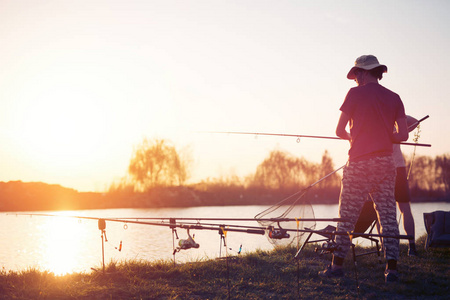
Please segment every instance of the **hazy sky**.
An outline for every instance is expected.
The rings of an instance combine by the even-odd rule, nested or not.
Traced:
[[[447,124],[450,111],[449,90],[447,80],[450,67],[450,1],[259,1],[132,0],[42,1],[0,0],[0,181],[20,180],[54,183],[84,191],[103,191],[112,182],[125,175],[133,149],[144,137],[169,139],[179,148],[189,148],[194,160],[192,181],[233,174],[243,176],[253,173],[270,151],[278,148],[318,163],[324,151],[328,150],[337,167],[345,164],[349,144],[344,141],[303,139],[298,144],[295,138],[207,134],[196,131],[249,131],[334,136],[340,106],[347,92],[355,83],[345,78],[357,56],[374,53],[389,70],[380,83],[401,95],[408,114],[418,118],[431,115],[422,125],[420,142],[433,144],[432,148],[417,148],[417,154],[434,156],[450,152],[450,137]],[[414,148],[403,146],[404,153],[411,154]]]

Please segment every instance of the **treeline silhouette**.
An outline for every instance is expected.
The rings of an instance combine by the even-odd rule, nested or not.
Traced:
[[[337,169],[327,151],[324,152],[320,163],[314,163],[281,150],[273,150],[257,167],[254,173],[242,178],[235,176],[216,178],[209,178],[194,184],[186,184],[190,172],[191,160],[188,154],[175,148],[171,143],[165,140],[146,140],[137,146],[130,162],[127,175],[118,182],[112,184],[106,193],[81,192],[58,185],[51,185],[43,183],[25,183],[20,181],[8,182],[0,182],[0,211],[70,210],[116,208],[144,208],[243,205],[272,205],[299,191],[308,190],[303,199],[318,204],[337,204],[341,180],[340,173],[332,173]],[[420,156],[406,158],[408,165],[412,165],[409,177],[409,181],[413,202],[450,201],[450,153],[436,157]]]

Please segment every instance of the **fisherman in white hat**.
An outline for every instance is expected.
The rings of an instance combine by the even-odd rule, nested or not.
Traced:
[[[379,84],[379,81],[387,71],[387,67],[379,63],[377,58],[372,55],[364,55],[357,58],[355,64],[348,73],[347,78],[355,80],[358,86],[350,89],[340,109],[341,113],[336,130],[337,136],[350,141],[349,159],[344,171],[342,181],[342,187],[339,199],[339,217],[346,220],[337,224],[337,232],[344,233],[352,232],[366,198],[371,194],[381,223],[381,231],[382,235],[399,236],[399,231],[396,216],[396,207],[394,195],[396,170],[392,156],[393,150],[392,144],[408,140],[408,134],[405,111],[402,101],[398,95]],[[342,266],[351,244],[349,235],[336,235],[337,250],[333,254],[332,264],[325,270],[318,273],[321,277],[340,277],[344,275]],[[399,240],[395,238],[384,238],[384,244],[386,261],[385,282],[398,281],[397,264],[399,252]],[[393,130],[394,126],[398,129],[394,134]],[[345,130],[348,123],[350,131]]]

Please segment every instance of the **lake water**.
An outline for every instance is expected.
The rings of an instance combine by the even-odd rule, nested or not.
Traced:
[[[59,274],[74,272],[91,272],[91,267],[102,268],[102,240],[100,231],[96,220],[68,218],[17,215],[14,213],[0,214],[0,237],[2,242],[0,249],[0,266],[6,271],[17,271],[33,268],[50,271]],[[173,241],[171,229],[167,227],[117,223],[113,222],[106,222],[106,241],[104,245],[105,262],[131,260],[173,260]],[[252,218],[267,207],[260,206],[225,206],[220,207],[169,208],[165,209],[113,209],[58,212],[58,214],[107,218],[142,217],[174,217],[179,218],[188,217],[203,218],[207,217],[228,218]],[[265,236],[235,232],[227,232],[227,250],[223,246],[218,231],[196,230],[190,233],[195,235],[195,241],[201,245],[198,249],[181,250],[175,257],[178,263],[215,258],[227,254],[236,254],[242,244],[242,253],[253,251],[257,249],[268,250],[274,248]],[[425,233],[423,213],[439,210],[450,211],[450,203],[413,203],[412,207],[416,229],[416,239]],[[315,218],[336,218],[338,213],[338,205],[313,205]],[[186,230],[178,229],[178,236],[182,239],[187,237]],[[329,224],[336,224],[329,222],[318,222],[316,228],[320,229]],[[258,226],[255,221],[245,225]],[[405,231],[400,227],[401,235]],[[121,241],[123,248],[119,251]]]

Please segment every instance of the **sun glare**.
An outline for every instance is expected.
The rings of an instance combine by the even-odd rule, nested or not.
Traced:
[[[43,241],[40,247],[40,254],[41,260],[37,263],[42,270],[47,270],[57,275],[62,275],[76,271],[81,264],[80,262],[83,258],[82,252],[85,241],[85,236],[86,232],[85,228],[80,221],[72,218],[48,217],[42,224],[39,229],[43,234]]]
[[[104,130],[104,121],[101,114],[96,115],[97,109],[88,108],[78,101],[76,105],[69,105],[67,102],[63,103],[48,100],[30,106],[22,124],[21,137],[19,137],[26,145],[29,150],[27,154],[38,159],[57,164],[66,164],[71,161],[75,164],[79,163],[80,159],[93,152],[95,152]]]

